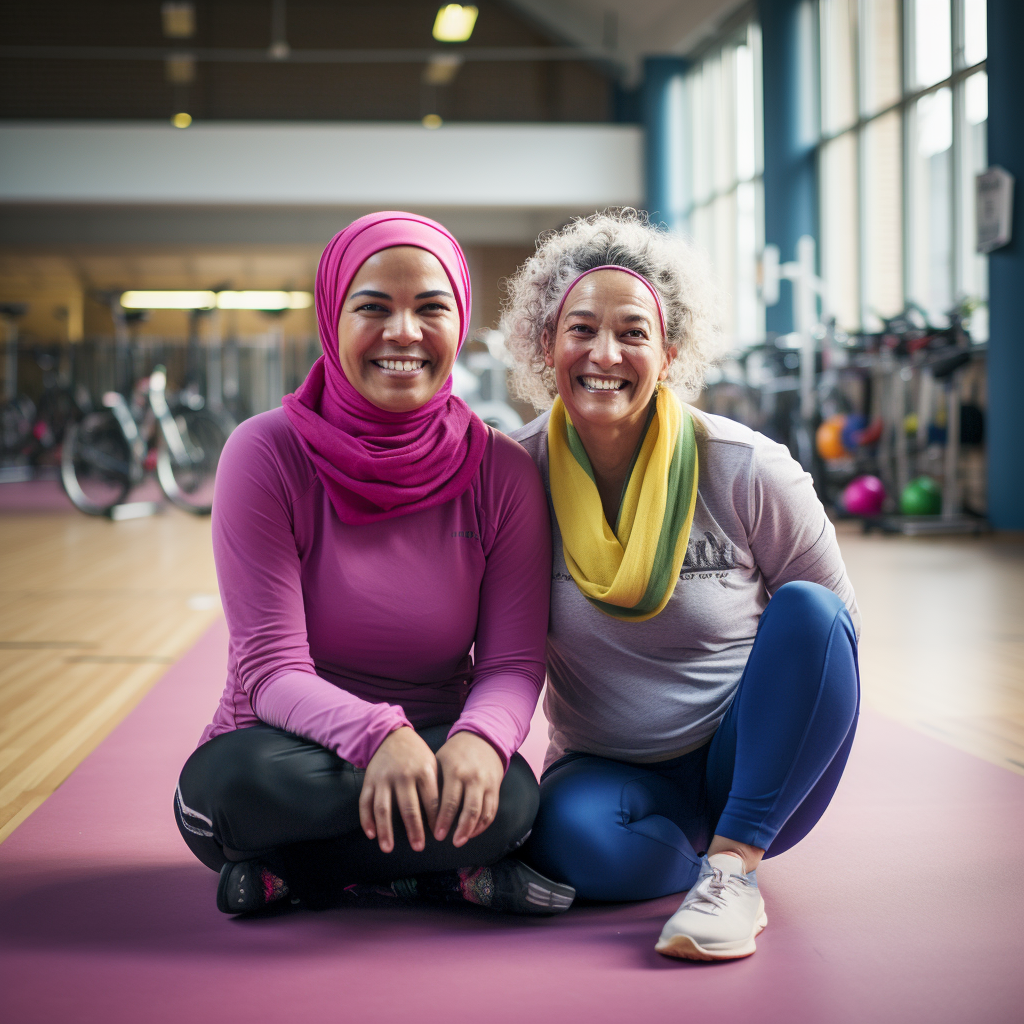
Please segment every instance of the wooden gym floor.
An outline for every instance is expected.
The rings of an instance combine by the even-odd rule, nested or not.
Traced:
[[[173,661],[185,652],[220,613],[208,522],[171,510],[150,519],[116,523],[68,512],[0,514],[0,842],[44,800],[131,709]],[[912,539],[863,535],[845,524],[840,529],[842,548],[865,618],[860,663],[865,704],[912,727],[1024,775],[1024,535],[963,539]]]
[[[0,515],[0,842],[50,795],[220,613],[208,522],[174,510],[149,519],[116,523],[71,511],[40,514]]]

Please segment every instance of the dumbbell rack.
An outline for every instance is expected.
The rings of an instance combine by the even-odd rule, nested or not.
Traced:
[[[962,348],[930,362],[927,367],[933,381],[942,383],[945,387],[947,411],[941,511],[939,515],[919,516],[892,515],[882,516],[873,524],[865,522],[866,531],[875,526],[887,533],[896,533],[908,536],[977,535],[991,531],[989,523],[982,517],[965,513],[961,504],[959,476],[961,398],[958,384],[961,373],[974,357],[972,350]],[[902,470],[899,477],[904,478],[909,460],[906,450],[906,436],[901,426],[902,414],[895,421],[896,463]],[[893,376],[893,412],[894,418],[903,401],[902,378],[897,369]],[[900,487],[906,483],[905,479],[900,479]]]

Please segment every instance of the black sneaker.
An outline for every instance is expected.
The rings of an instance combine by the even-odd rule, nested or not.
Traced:
[[[551,915],[564,912],[569,909],[576,895],[574,887],[550,880],[518,859],[507,857],[481,871],[490,873],[491,895],[487,905],[497,911],[525,915]]]
[[[517,859],[506,857],[493,865],[461,868],[442,872],[426,874],[393,882],[386,891],[392,905],[414,899],[450,904],[469,903],[500,912],[524,915],[550,915],[563,912],[570,907],[575,897],[575,890],[570,886],[554,882]],[[354,887],[350,889],[374,887]]]
[[[262,909],[287,895],[289,890],[285,882],[271,872],[258,859],[236,862],[226,862],[221,868],[217,891],[217,908],[225,914],[248,913]]]

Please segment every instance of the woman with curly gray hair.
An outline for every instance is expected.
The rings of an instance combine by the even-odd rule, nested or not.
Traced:
[[[676,395],[697,392],[717,343],[715,291],[705,256],[683,239],[652,226],[634,210],[582,218],[547,236],[511,281],[503,323],[519,394],[550,410],[514,434],[540,468],[549,497],[554,545],[545,705],[550,741],[541,788],[541,807],[525,856],[540,872],[572,885],[582,897],[613,901],[647,899],[690,890],[654,947],[669,956],[706,960],[748,956],[767,921],[755,871],[760,859],[783,852],[808,834],[832,798],[853,742],[859,704],[856,601],[831,526],[806,474],[783,447],[731,420],[697,411]]]

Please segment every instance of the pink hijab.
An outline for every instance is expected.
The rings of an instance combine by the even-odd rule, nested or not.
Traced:
[[[404,212],[382,212],[361,217],[335,236],[323,252],[316,276],[315,303],[323,352],[298,390],[284,398],[284,409],[294,429],[298,432],[339,518],[345,523],[359,525],[402,516],[452,500],[467,490],[481,463],[488,430],[461,399],[451,394],[451,377],[430,401],[418,409],[403,413],[385,411],[364,398],[346,378],[339,359],[338,319],[353,276],[369,257],[386,248],[405,245],[423,249],[437,257],[450,280],[460,319],[459,349],[467,336],[471,305],[471,284],[465,257],[453,236],[440,223]]]

